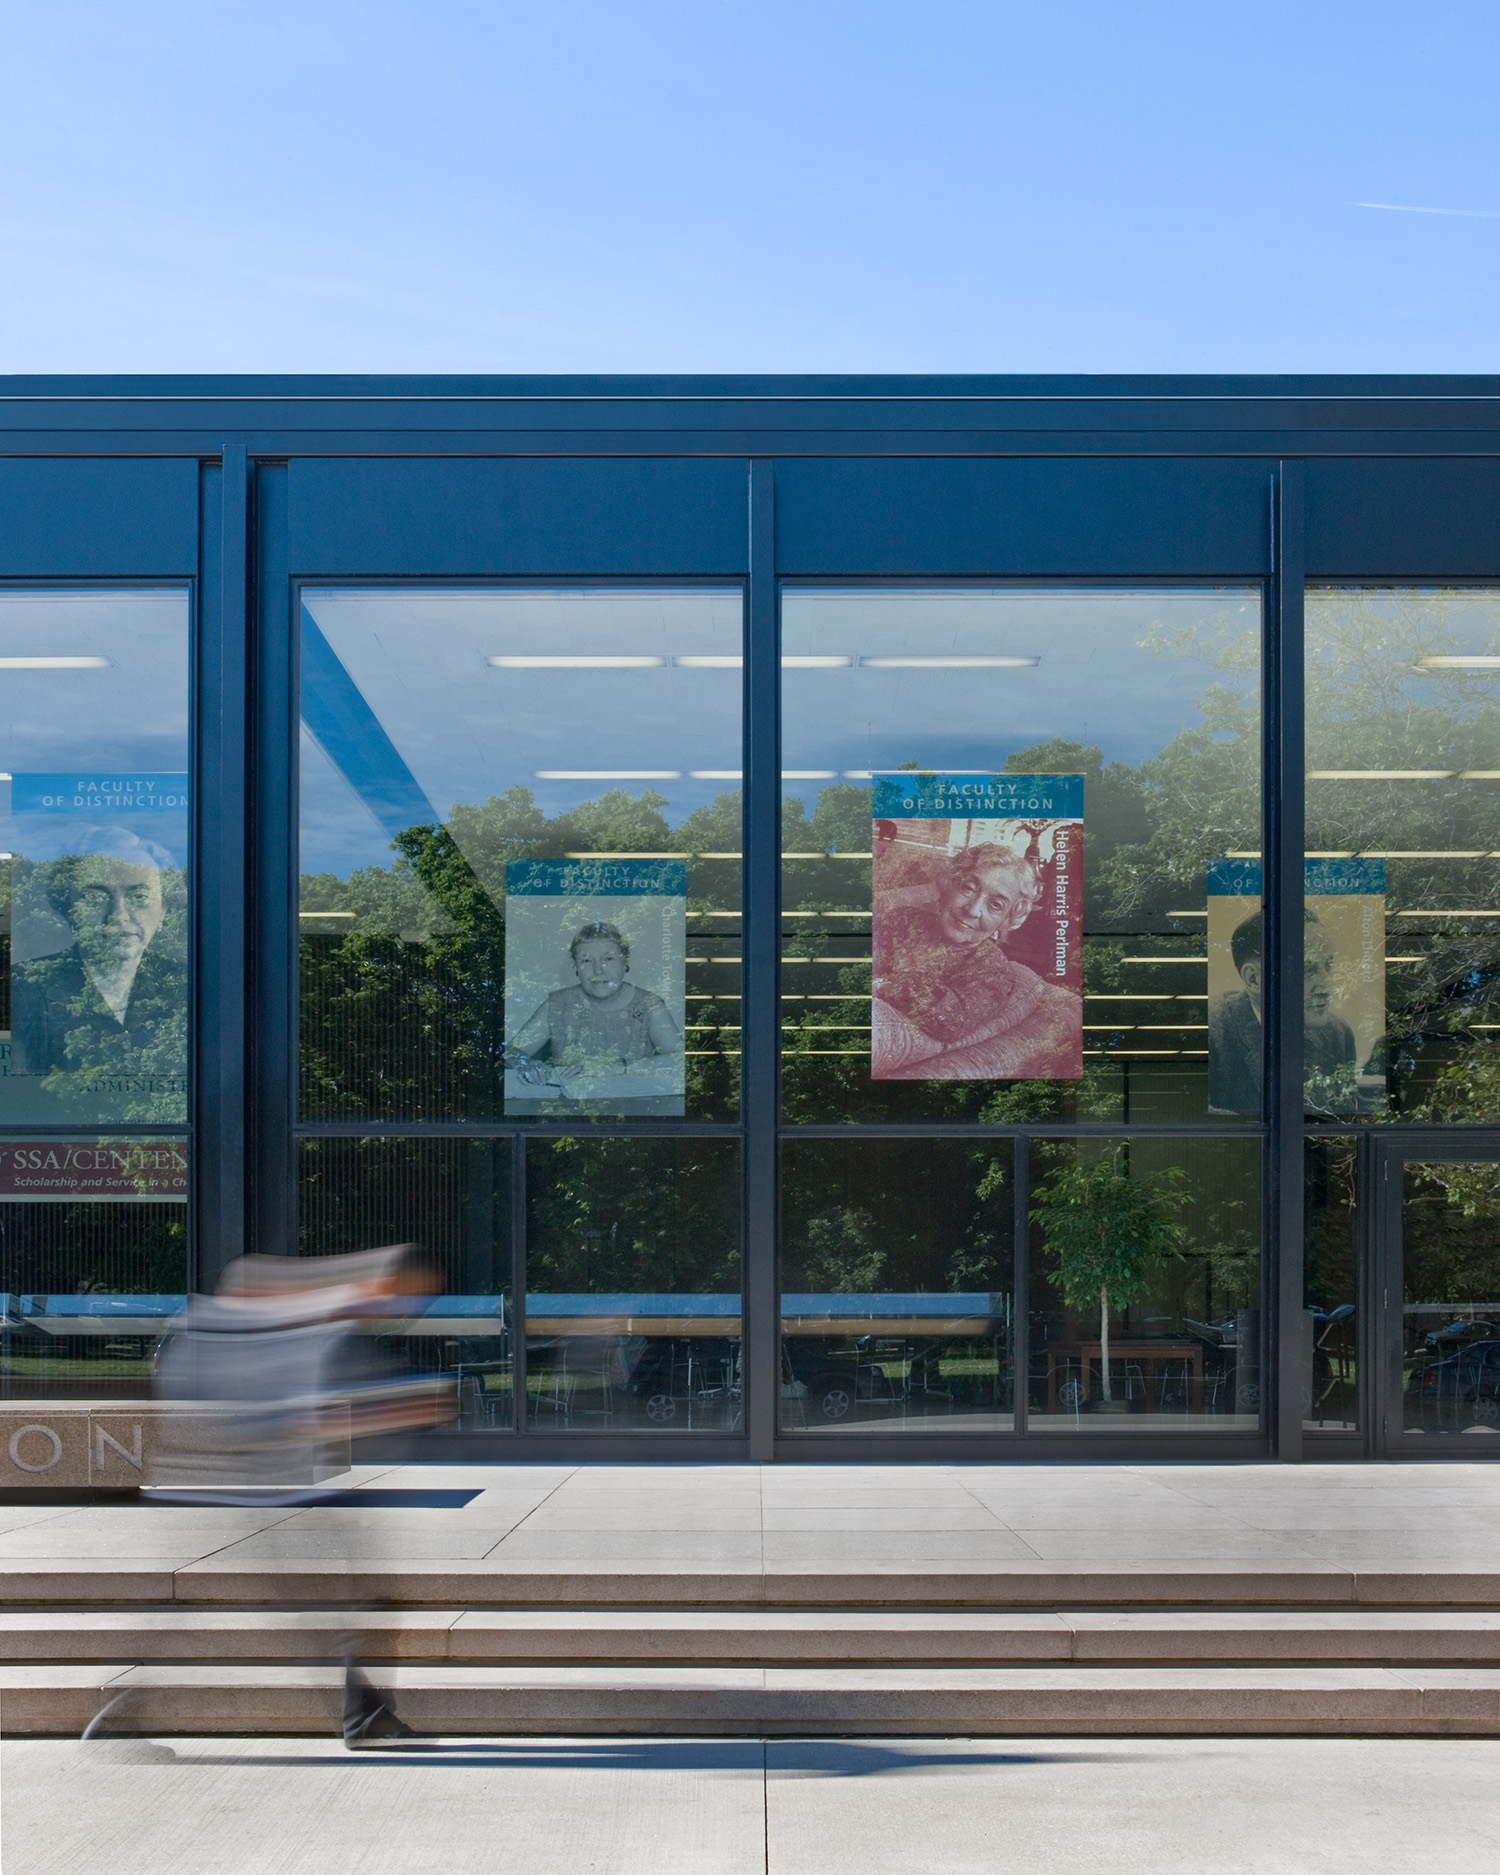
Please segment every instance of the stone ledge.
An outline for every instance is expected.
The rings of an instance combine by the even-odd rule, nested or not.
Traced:
[[[408,1724],[436,1734],[653,1734],[742,1736],[917,1735],[1159,1735],[1500,1736],[1500,1670],[1101,1668],[920,1669],[592,1668],[501,1669],[411,1667],[372,1672],[374,1683],[391,1688]],[[341,1675],[335,1667],[221,1667],[147,1668],[15,1667],[0,1669],[8,1735],[76,1735],[114,1696],[129,1695],[109,1721],[111,1733],[321,1732],[333,1729]]]

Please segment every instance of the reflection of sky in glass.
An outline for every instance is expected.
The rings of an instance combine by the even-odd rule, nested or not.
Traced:
[[[1260,620],[1256,589],[1062,590],[971,588],[787,589],[782,601],[783,657],[839,656],[856,662],[829,668],[788,668],[783,675],[783,759],[784,769],[846,773],[916,764],[938,770],[998,770],[1010,752],[1056,736],[1100,747],[1105,760],[1135,765],[1202,718],[1197,700],[1211,683],[1255,693],[1258,677],[1216,671],[1208,659],[1142,647],[1153,624],[1166,633],[1231,627],[1255,634]],[[896,657],[1035,657],[1030,667],[868,668],[857,660]],[[786,791],[811,801],[816,789],[790,778]]]
[[[0,591],[0,658],[87,657],[107,659],[102,666],[66,669],[19,669],[0,664],[0,769],[7,775],[79,771],[121,775],[186,772],[189,767],[188,596],[182,589],[12,591]],[[0,846],[31,858],[49,858],[65,848],[84,822],[101,818],[58,813],[11,816],[9,781],[0,783],[5,812],[0,821]],[[130,813],[110,820],[169,850],[178,864],[186,864],[186,816]]]
[[[736,665],[684,666],[682,658],[739,659],[743,633],[742,599],[738,589],[352,590],[305,591],[303,603],[331,653],[316,675],[305,653],[301,797],[301,867],[312,873],[391,864],[390,811],[380,803],[424,794],[439,816],[520,785],[550,818],[617,787],[636,797],[648,788],[668,798],[665,817],[673,824],[738,783],[731,775],[740,768],[741,674]],[[613,656],[659,659],[635,668],[493,666],[491,658]],[[354,694],[336,694],[345,679]]]

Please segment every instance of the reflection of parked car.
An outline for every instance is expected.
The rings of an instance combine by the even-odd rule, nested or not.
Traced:
[[[711,1417],[728,1427],[738,1403],[737,1342],[725,1337],[651,1338],[623,1389],[638,1403],[648,1426],[701,1425]]]
[[[849,1338],[797,1337],[788,1340],[788,1358],[792,1380],[803,1385],[803,1409],[808,1427],[840,1423],[850,1417],[858,1406],[879,1403],[890,1408],[902,1397],[902,1380],[893,1380],[886,1372],[887,1365],[901,1365],[900,1357],[878,1359],[874,1336]]]
[[[1406,1388],[1422,1407],[1466,1409],[1475,1423],[1490,1424],[1500,1422],[1500,1340],[1478,1340],[1412,1372]],[[1423,1337],[1429,1345],[1442,1345],[1440,1334]],[[1461,1329],[1468,1324],[1454,1324]]]

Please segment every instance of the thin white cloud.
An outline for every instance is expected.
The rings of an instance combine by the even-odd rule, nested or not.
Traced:
[[[1351,205],[1361,208],[1396,212],[1477,218],[1500,219],[1500,211],[1484,211],[1365,202],[1356,202]]]

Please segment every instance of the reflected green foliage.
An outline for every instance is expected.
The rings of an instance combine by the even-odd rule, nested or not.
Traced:
[[[1329,587],[1309,594],[1307,625],[1307,739],[1309,771],[1431,772],[1404,780],[1308,780],[1307,849],[1385,855],[1389,950],[1412,960],[1388,968],[1386,1059],[1392,1118],[1467,1122],[1500,1117],[1500,1064],[1484,1024],[1500,1021],[1500,920],[1414,914],[1500,909],[1500,867],[1494,859],[1500,781],[1472,778],[1500,770],[1500,682],[1494,669],[1433,661],[1500,654],[1500,593],[1486,589],[1388,591]]]
[[[1500,1166],[1488,1162],[1407,1164],[1402,1219],[1402,1257],[1405,1300],[1429,1304],[1446,1303],[1492,1311],[1500,1297],[1497,1293],[1495,1227],[1500,1218]]]
[[[1111,1306],[1122,1310],[1141,1299],[1158,1264],[1180,1256],[1184,1230],[1175,1215],[1185,1201],[1183,1172],[1174,1166],[1143,1177],[1132,1176],[1125,1145],[1095,1157],[1073,1157],[1064,1150],[1046,1185],[1036,1192],[1030,1216],[1042,1226],[1047,1254],[1054,1267],[1057,1285],[1069,1306],[1078,1310],[1094,1302],[1099,1312],[1104,1400],[1111,1400],[1109,1337]]]
[[[530,789],[516,786],[479,804],[457,804],[442,826],[413,826],[396,835],[390,868],[361,868],[343,882],[325,873],[302,877],[299,973],[303,1118],[449,1119],[499,1117],[502,1111],[505,971],[505,866],[512,860],[561,858],[570,853],[682,853],[689,856],[689,914],[706,922],[690,939],[690,952],[737,955],[740,941],[733,920],[708,920],[708,914],[739,910],[739,859],[695,859],[698,852],[738,854],[741,844],[739,791],[725,793],[673,831],[663,818],[664,795],[615,788],[555,819],[543,815]],[[738,1104],[738,996],[712,994],[738,985],[736,971],[689,966],[690,1022],[687,1113],[701,1117],[730,1117]]]
[[[527,1167],[528,1291],[592,1294],[737,1293],[740,1289],[738,1144],[733,1140],[644,1138],[584,1139],[574,1137],[529,1142]]]
[[[870,1140],[790,1143],[783,1149],[783,1290],[845,1294],[864,1293],[886,1289],[932,1293],[1009,1290],[1013,1225],[1008,1160],[987,1143]]]
[[[871,789],[842,782],[818,789],[812,814],[795,798],[783,827],[784,849],[795,856],[784,865],[785,954],[816,963],[786,972],[785,1108],[791,1120],[913,1118],[1018,1123],[1047,1119],[1205,1118],[1204,1048],[1196,1030],[1170,1032],[1169,1023],[1202,1023],[1202,1008],[1183,1009],[1183,980],[1122,973],[1124,959],[1145,940],[1201,956],[1202,927],[1172,915],[1203,905],[1206,863],[1234,851],[1258,850],[1260,805],[1259,628],[1227,608],[1188,630],[1151,626],[1141,640],[1142,654],[1198,665],[1208,679],[1196,703],[1202,718],[1137,767],[1104,760],[1100,747],[1058,736],[1006,752],[1000,766],[1008,773],[1081,773],[1084,777],[1084,987],[1086,999],[1163,989],[1162,1009],[1132,1011],[1127,1029],[1112,1035],[1104,1025],[1117,1008],[1087,1009],[1084,1076],[1080,1082],[871,1082],[867,1050],[869,964],[840,964],[857,949],[868,954],[870,866],[837,855],[869,851]],[[1137,1019],[1163,1025],[1157,1046],[1174,1056],[1170,1069],[1144,1056],[1123,1063],[1118,1045]],[[1174,1043],[1199,1048],[1197,1057],[1176,1057]],[[805,985],[818,999],[797,1005],[796,992]]]

